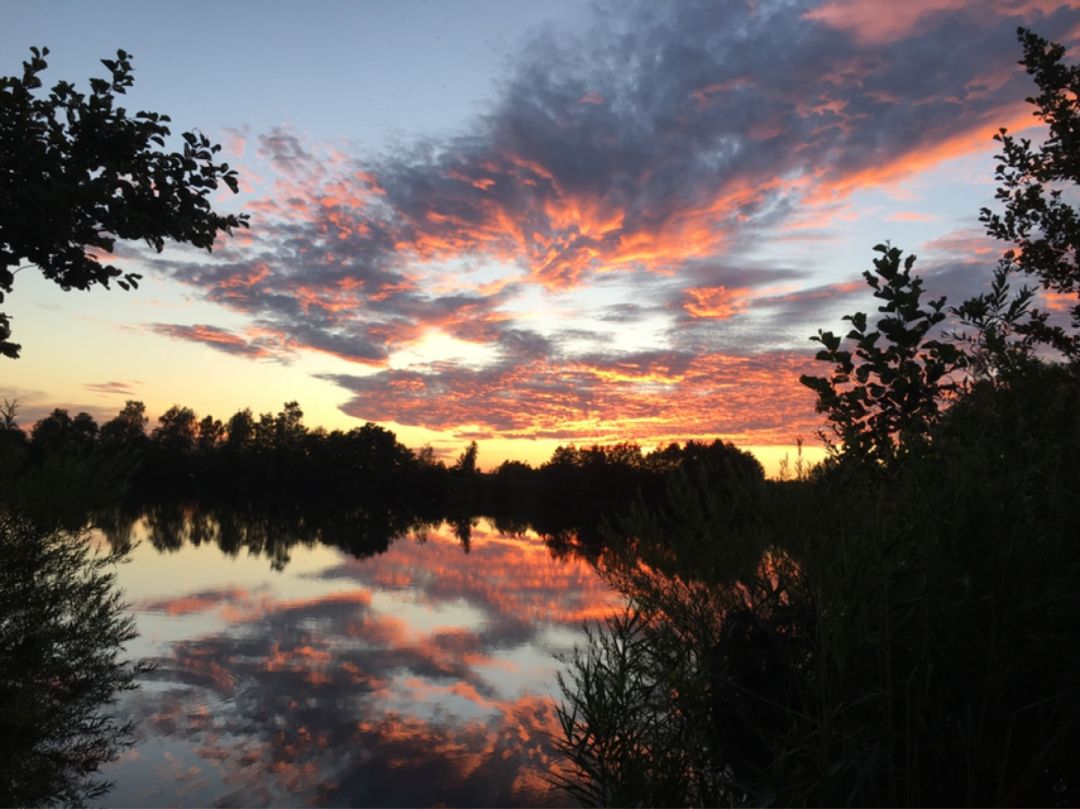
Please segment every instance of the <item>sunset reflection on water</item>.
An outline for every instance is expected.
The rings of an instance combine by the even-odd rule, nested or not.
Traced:
[[[564,803],[567,796],[551,791],[543,777],[555,765],[546,733],[555,729],[556,653],[568,651],[581,636],[582,623],[608,614],[620,601],[584,559],[556,557],[536,534],[506,535],[482,520],[472,528],[468,554],[450,524],[398,539],[385,553],[361,560],[326,546],[293,545],[285,570],[275,571],[265,556],[223,554],[214,544],[188,545],[164,554],[143,541],[120,572],[120,582],[136,614],[140,635],[129,651],[156,660],[157,668],[119,708],[137,723],[137,745],[103,774],[117,783],[106,799],[109,805],[526,805]],[[146,525],[136,525],[134,536],[146,535]]]

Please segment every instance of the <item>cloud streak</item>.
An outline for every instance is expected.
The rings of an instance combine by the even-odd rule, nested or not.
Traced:
[[[83,387],[88,390],[105,395],[119,395],[131,397],[136,396],[138,392],[137,388],[141,383],[137,381],[111,381],[100,383],[87,383]]]

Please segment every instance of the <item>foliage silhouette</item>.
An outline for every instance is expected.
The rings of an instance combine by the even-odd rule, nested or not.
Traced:
[[[1048,138],[1036,149],[1028,138],[1016,139],[1003,128],[994,138],[1002,144],[995,173],[999,183],[995,198],[1005,206],[1002,213],[983,208],[980,217],[989,234],[1016,246],[1007,252],[998,270],[1003,279],[1013,273],[1023,273],[1034,278],[1047,290],[1070,296],[1080,296],[1080,214],[1062,193],[1067,189],[1075,189],[1080,177],[1080,66],[1064,64],[1065,47],[1050,42],[1022,27],[1017,32],[1023,48],[1023,64],[1038,86],[1039,94],[1026,100],[1035,106],[1034,115],[1049,125]],[[1053,346],[1069,357],[1080,356],[1080,337],[1048,324],[1046,314],[1032,310],[1029,318],[1018,323],[1018,334]],[[1073,327],[1080,328],[1080,300],[1072,310]]]
[[[140,401],[128,400],[116,417],[102,425],[99,432],[99,443],[104,450],[114,452],[127,448],[133,451],[140,452],[144,449],[148,419],[145,414],[145,405]]]
[[[37,452],[67,452],[75,454],[84,454],[93,449],[99,428],[91,416],[83,411],[73,419],[66,410],[57,408],[45,418],[36,423],[32,431],[31,438],[32,445]]]
[[[854,342],[854,351],[841,350],[841,338],[824,330],[811,339],[825,346],[816,359],[835,364],[830,377],[801,376],[800,381],[818,394],[817,411],[826,414],[834,440],[825,434],[823,438],[834,455],[843,452],[846,457],[887,464],[914,442],[924,441],[938,417],[945,396],[956,389],[950,374],[966,365],[966,357],[954,343],[928,338],[929,333],[946,318],[944,297],[930,302],[922,309],[923,281],[911,274],[915,259],[912,255],[901,262],[902,251],[887,245],[876,245],[881,257],[874,260],[874,271],[863,274],[875,297],[885,302],[878,310],[886,315],[878,320],[876,330],[869,330],[866,315],[860,311],[844,318],[854,326],[846,338]]]
[[[96,776],[99,766],[116,758],[132,742],[131,727],[117,720],[109,711],[120,692],[132,689],[145,667],[122,658],[122,645],[135,636],[135,626],[115,586],[113,568],[123,554],[94,554],[85,535],[74,536],[38,527],[24,519],[0,509],[0,763],[0,805],[21,806],[57,803],[76,806],[100,798],[110,786]]]
[[[0,300],[13,289],[15,269],[24,261],[41,269],[44,275],[66,290],[108,286],[114,280],[123,290],[137,285],[139,277],[108,262],[118,240],[142,240],[160,253],[167,238],[210,250],[218,234],[249,225],[247,215],[220,215],[211,209],[209,197],[222,183],[235,193],[238,189],[237,173],[215,158],[221,147],[199,132],[183,132],[181,151],[166,151],[166,139],[171,135],[168,116],[140,110],[132,116],[116,102],[134,82],[131,55],[120,49],[115,59],[101,60],[111,76],[90,79],[90,94],[79,93],[67,80],[56,83],[46,96],[40,93],[48,48],[31,48],[31,60],[24,62],[21,76],[0,76]],[[10,341],[10,318],[0,313],[0,354],[16,358],[21,346]]]
[[[1037,345],[1050,327],[1047,323],[1049,315],[1034,308],[1035,290],[1025,285],[1013,295],[1011,291],[1009,259],[1002,259],[995,269],[990,290],[968,299],[951,311],[962,325],[974,329],[971,333],[961,330],[954,331],[952,337],[965,347],[968,371],[978,380],[1007,380],[1028,368],[1034,358]],[[1059,327],[1054,327],[1056,333],[1061,331]]]
[[[469,445],[462,452],[452,467],[455,472],[465,475],[474,475],[479,471],[477,465],[478,446],[476,441],[471,441]]]
[[[123,494],[138,464],[137,455],[122,449],[103,451],[96,424],[90,414],[80,413],[73,420],[66,411],[58,409],[37,424],[29,436],[18,426],[17,403],[4,401],[3,422],[0,426],[0,510],[5,506],[42,526],[78,529],[84,526],[91,511],[114,501]]]

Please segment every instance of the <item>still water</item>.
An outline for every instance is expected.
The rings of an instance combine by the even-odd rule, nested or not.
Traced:
[[[581,637],[583,622],[609,614],[619,602],[588,562],[575,557],[557,558],[535,533],[505,534],[479,519],[465,544],[450,524],[412,531],[390,543],[388,550],[362,559],[326,545],[299,543],[274,558],[244,550],[227,554],[215,542],[173,542],[167,551],[146,540],[153,527],[140,519],[130,533],[138,543],[118,579],[135,614],[140,636],[129,645],[129,655],[153,659],[157,668],[118,704],[119,713],[134,720],[136,744],[101,773],[116,784],[103,801],[110,806],[401,805],[513,806],[565,803],[567,796],[549,787],[544,777],[557,765],[546,733],[556,730],[557,654],[569,651]]]

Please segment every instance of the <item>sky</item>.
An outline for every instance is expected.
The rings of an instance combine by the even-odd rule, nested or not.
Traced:
[[[126,106],[170,114],[175,133],[196,128],[223,145],[222,156],[241,173],[241,193],[214,196],[219,211],[250,213],[251,229],[218,240],[213,253],[171,244],[159,255],[141,243],[118,243],[116,265],[144,275],[138,291],[63,292],[31,269],[20,273],[4,305],[23,357],[0,365],[0,397],[18,400],[26,424],[61,406],[107,420],[129,399],[144,400],[152,419],[176,403],[222,419],[247,406],[258,414],[299,400],[308,425],[347,429],[373,420],[411,447],[429,444],[448,460],[474,439],[485,469],[509,458],[541,463],[557,445],[636,440],[648,449],[671,440],[722,438],[757,453],[769,470],[801,438],[813,449],[822,420],[799,374],[821,372],[808,337],[876,304],[861,278],[881,241],[915,253],[929,293],[957,302],[984,289],[1003,246],[983,235],[977,212],[994,204],[994,134],[1000,126],[1038,139],[1015,30],[1022,25],[1072,48],[1080,41],[1080,3],[1051,0],[874,0],[681,2],[428,2],[187,4],[8,2],[0,38],[0,75],[15,75],[32,44],[51,48],[45,83],[104,75],[99,60],[122,48],[134,54],[135,81]]]

